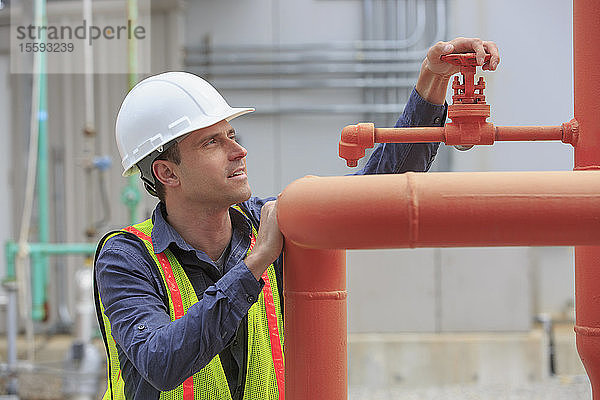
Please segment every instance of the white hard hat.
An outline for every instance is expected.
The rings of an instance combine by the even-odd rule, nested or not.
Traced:
[[[254,108],[231,108],[215,88],[203,79],[193,74],[185,72],[167,72],[146,78],[137,84],[126,96],[117,115],[116,126],[116,139],[124,170],[123,176],[129,176],[140,171],[136,164],[155,151],[162,152],[163,146],[175,139],[193,131],[210,126],[224,120],[229,121],[241,115],[254,111]]]

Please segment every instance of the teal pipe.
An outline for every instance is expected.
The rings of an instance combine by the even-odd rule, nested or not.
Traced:
[[[128,209],[129,213],[129,220],[131,225],[132,225],[138,222],[137,217],[137,207],[140,201],[141,196],[138,187],[138,182],[135,176],[130,176],[128,179],[128,184],[123,189],[121,193],[121,200]]]
[[[48,273],[46,269],[47,265],[47,256],[52,255],[78,254],[89,255],[93,255],[96,250],[96,245],[91,243],[28,243],[27,248],[30,255],[33,269],[36,273],[43,273],[44,279],[36,279],[32,275],[32,289],[33,293],[45,293],[45,286]],[[16,279],[15,274],[15,259],[19,249],[19,244],[8,240],[5,247],[6,265],[6,274],[5,281],[13,281]],[[45,297],[38,296],[37,303],[35,296],[32,302],[32,318],[35,320],[42,320],[45,316]]]
[[[88,255],[93,255],[96,250],[96,244],[84,242],[82,243],[27,243],[27,249],[29,254],[41,254],[45,256],[52,255],[67,255],[71,254]],[[15,242],[9,241],[6,245],[7,262],[12,265],[12,271],[14,276],[14,260],[20,246]],[[7,268],[7,271],[11,271],[11,268]]]
[[[46,279],[47,275],[44,266],[46,259],[40,252],[37,253],[31,253],[30,258],[32,267],[31,288],[33,294],[32,299],[32,307],[31,314],[34,321],[43,321],[45,316],[46,284]]]
[[[139,204],[141,195],[140,194],[138,180],[133,176],[128,177],[128,184],[123,189],[121,195],[121,200],[129,210],[129,220],[131,225],[139,222],[137,218],[137,205]],[[137,39],[129,36],[128,43],[128,79],[129,91],[133,88],[137,82],[138,61],[137,52]],[[138,18],[138,5],[137,0],[127,0],[127,11],[128,19],[132,26],[136,26]]]
[[[48,193],[48,126],[47,93],[46,54],[42,51],[39,55],[39,80],[38,143],[37,178],[38,212],[38,239],[41,244],[49,242]],[[38,321],[44,319],[45,315],[44,305],[46,301],[47,271],[47,258],[42,254],[33,253],[31,258],[32,266],[32,318]],[[35,5],[40,16],[42,26],[47,26],[46,0],[36,0]],[[45,33],[41,32],[40,43],[46,43]]]
[[[30,255],[32,264],[38,267],[37,272],[41,272],[40,269],[48,265],[39,260],[47,260],[47,256],[52,255],[67,255],[71,254],[92,255],[96,252],[96,245],[92,243],[27,243],[27,250]],[[16,256],[19,250],[19,245],[15,242],[11,241],[7,241],[5,246],[6,268],[6,275],[3,281],[13,281],[16,279],[15,272],[15,262]],[[43,319],[45,315],[44,302],[39,301],[36,303],[32,303],[33,308],[32,315],[35,314],[35,318]],[[32,279],[32,289],[36,292],[45,292],[45,288],[41,285],[45,285],[45,280],[39,279],[38,280]],[[47,276],[47,271],[43,271],[45,276]]]
[[[15,266],[15,261],[16,253],[18,249],[18,245],[14,242],[8,240],[5,244],[5,251],[6,265],[5,276],[4,281],[16,281]]]

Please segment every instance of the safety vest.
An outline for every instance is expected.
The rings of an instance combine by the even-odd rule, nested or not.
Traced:
[[[248,335],[247,372],[243,399],[262,400],[284,399],[283,319],[281,313],[281,306],[274,267],[272,263],[262,276],[265,284],[256,303],[251,306],[248,313]],[[182,317],[192,305],[198,301],[196,294],[185,272],[171,251],[167,249],[162,253],[154,254],[151,236],[153,221],[149,219],[143,222],[106,235],[104,239],[100,241],[97,254],[109,238],[127,232],[134,234],[144,243],[149,254],[155,262],[168,294],[170,317],[172,321]],[[232,398],[219,355],[216,355],[206,366],[175,389],[160,394],[160,399],[179,400],[231,400]],[[104,313],[104,309],[96,284],[94,286],[96,309],[107,353],[108,379],[108,388],[102,400],[125,400],[124,383],[122,379],[116,344],[111,334],[110,322]],[[252,226],[251,244],[248,253],[252,250],[257,233],[256,228]],[[245,215],[238,205],[234,207]]]

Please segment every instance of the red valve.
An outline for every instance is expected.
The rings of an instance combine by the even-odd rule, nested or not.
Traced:
[[[485,97],[483,94],[485,87],[484,77],[480,77],[477,84],[473,83],[477,65],[477,62],[475,53],[465,53],[463,54],[451,54],[442,56],[441,59],[446,62],[460,66],[460,72],[463,77],[462,85],[458,76],[455,76],[452,86],[454,90],[453,103],[472,104],[485,104]],[[484,63],[489,61],[491,55],[485,54]]]
[[[465,53],[463,54],[451,54],[442,56],[441,60],[460,66],[460,72],[463,77],[461,84],[459,77],[455,76],[452,86],[454,93],[452,97],[453,104],[448,107],[448,117],[453,121],[445,126],[446,145],[489,145],[494,143],[494,126],[485,120],[490,116],[490,106],[486,104],[484,95],[485,81],[481,76],[476,85],[474,81],[477,66],[478,66],[475,53]],[[488,53],[484,59],[484,63],[491,59]]]

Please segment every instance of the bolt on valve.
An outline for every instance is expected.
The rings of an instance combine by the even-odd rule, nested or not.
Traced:
[[[452,97],[453,103],[468,104],[485,103],[485,97],[483,93],[485,86],[484,78],[480,77],[476,85],[474,80],[477,64],[475,53],[465,53],[463,54],[449,54],[441,57],[442,60],[454,65],[460,66],[460,72],[463,78],[461,84],[458,74],[454,78],[452,86],[454,93]],[[488,53],[484,59],[484,63],[490,61],[490,56]]]

